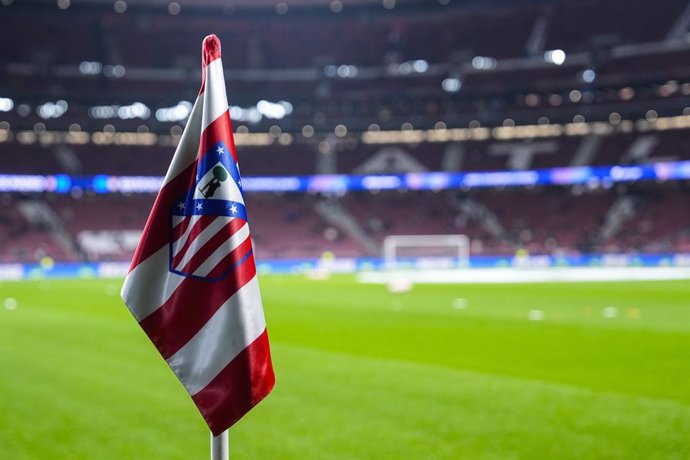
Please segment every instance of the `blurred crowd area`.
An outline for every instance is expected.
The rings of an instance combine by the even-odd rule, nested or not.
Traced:
[[[523,248],[531,254],[569,255],[595,252],[614,253],[665,253],[690,251],[690,211],[688,183],[683,182],[610,184],[594,183],[571,186],[546,186],[472,190],[351,192],[334,194],[281,193],[250,193],[246,195],[250,223],[259,258],[314,258],[329,250],[339,257],[376,256],[386,235],[432,234],[463,234],[470,237],[472,255],[510,255]],[[92,191],[73,190],[71,194],[3,194],[0,199],[3,210],[0,227],[4,241],[13,242],[3,246],[0,257],[3,262],[34,261],[48,255],[59,260],[129,260],[154,200],[153,194],[97,194]],[[360,149],[355,146],[327,154],[336,158],[337,172],[377,174],[435,171],[503,171],[519,160],[509,153],[516,143],[487,141],[428,145],[391,145]],[[661,135],[615,136],[600,143],[587,164],[620,164],[689,159],[681,131]],[[113,146],[106,148],[74,149],[85,174],[139,175],[164,173],[171,154],[169,148]],[[322,155],[317,149],[297,145],[239,149],[240,164],[245,175],[316,174]],[[520,143],[524,167],[570,166],[584,147],[593,145],[589,137]],[[13,166],[15,173],[34,173],[43,158],[45,174],[60,171],[59,165],[48,166],[55,160],[50,148],[26,147]],[[95,156],[105,153],[106,158],[100,163]],[[644,157],[638,152],[648,147]],[[456,165],[452,170],[443,166]]]

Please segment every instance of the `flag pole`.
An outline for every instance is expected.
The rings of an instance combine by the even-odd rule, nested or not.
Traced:
[[[211,460],[229,460],[229,434],[227,429],[215,438],[211,432]]]

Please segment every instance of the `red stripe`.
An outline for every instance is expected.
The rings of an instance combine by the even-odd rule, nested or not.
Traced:
[[[134,255],[130,268],[130,272],[138,265],[167,244],[168,244],[169,228],[169,213],[172,205],[184,195],[195,183],[195,176],[197,163],[195,161],[170,181],[162,187],[157,197],[147,221],[138,246]]]
[[[185,216],[173,229],[171,240],[173,242],[177,241],[185,232],[191,221],[192,220],[190,216]]]
[[[251,242],[251,238],[247,237],[236,249],[231,252],[223,259],[208,273],[207,277],[212,278],[216,278],[221,276],[235,265],[252,250]]]
[[[245,223],[245,221],[238,219],[234,219],[229,222],[218,232],[201,247],[189,261],[184,268],[180,269],[181,272],[191,274],[195,272],[203,262],[209,258],[213,252],[219,248],[223,244],[229,241],[233,234],[235,234]]]
[[[212,215],[202,215],[195,223],[192,227],[182,247],[176,252],[171,263],[171,267],[177,267],[184,257],[190,247],[202,231],[206,229],[210,224],[219,217]]]
[[[212,34],[205,37],[202,44],[202,84],[199,92],[200,96],[204,92],[206,80],[206,70],[208,65],[215,60],[221,58],[221,45],[219,40],[216,35]]]
[[[215,437],[230,427],[268,395],[274,386],[275,378],[272,366],[267,332],[265,329],[262,334],[227,365],[206,387],[192,397]]]
[[[237,161],[237,157],[234,144],[234,140],[232,132],[231,122],[228,109],[226,111],[212,122],[208,126],[201,135],[200,150],[202,152],[206,152],[215,146],[218,142],[222,141],[227,145],[231,146],[231,152],[236,163]]]
[[[227,300],[256,275],[256,268],[253,253],[248,258],[223,280],[216,282],[190,277],[185,278],[165,303],[141,321],[140,325],[158,349],[164,359],[169,358],[181,348],[204,326],[221,306]]]
[[[232,127],[232,123],[228,112],[228,123],[230,131],[229,142],[230,150],[231,152],[236,165],[238,166],[238,170],[239,170],[238,159],[237,152],[236,154],[236,149]]]

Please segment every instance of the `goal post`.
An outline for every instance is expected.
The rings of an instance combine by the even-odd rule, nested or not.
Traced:
[[[389,268],[445,268],[468,267],[470,255],[470,239],[465,235],[454,234],[450,235],[388,235],[383,242],[384,267]],[[412,255],[405,256],[400,254],[405,250]]]

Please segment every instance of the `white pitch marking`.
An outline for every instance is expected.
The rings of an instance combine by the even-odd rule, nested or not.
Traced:
[[[9,297],[4,300],[4,308],[11,311],[16,309],[18,305],[18,303],[16,299]]]
[[[544,319],[545,318],[545,314],[542,310],[538,310],[534,309],[536,310],[530,310],[528,313],[528,320],[533,321],[540,321]]]
[[[458,310],[467,308],[467,303],[468,305],[467,299],[463,298],[455,298],[453,301],[453,308]]]
[[[389,292],[394,293],[403,293],[407,292],[411,290],[413,286],[412,280],[405,278],[399,278],[390,281],[387,286]]]
[[[603,317],[609,319],[617,317],[619,313],[617,308],[615,307],[607,307],[603,309],[602,314]]]

